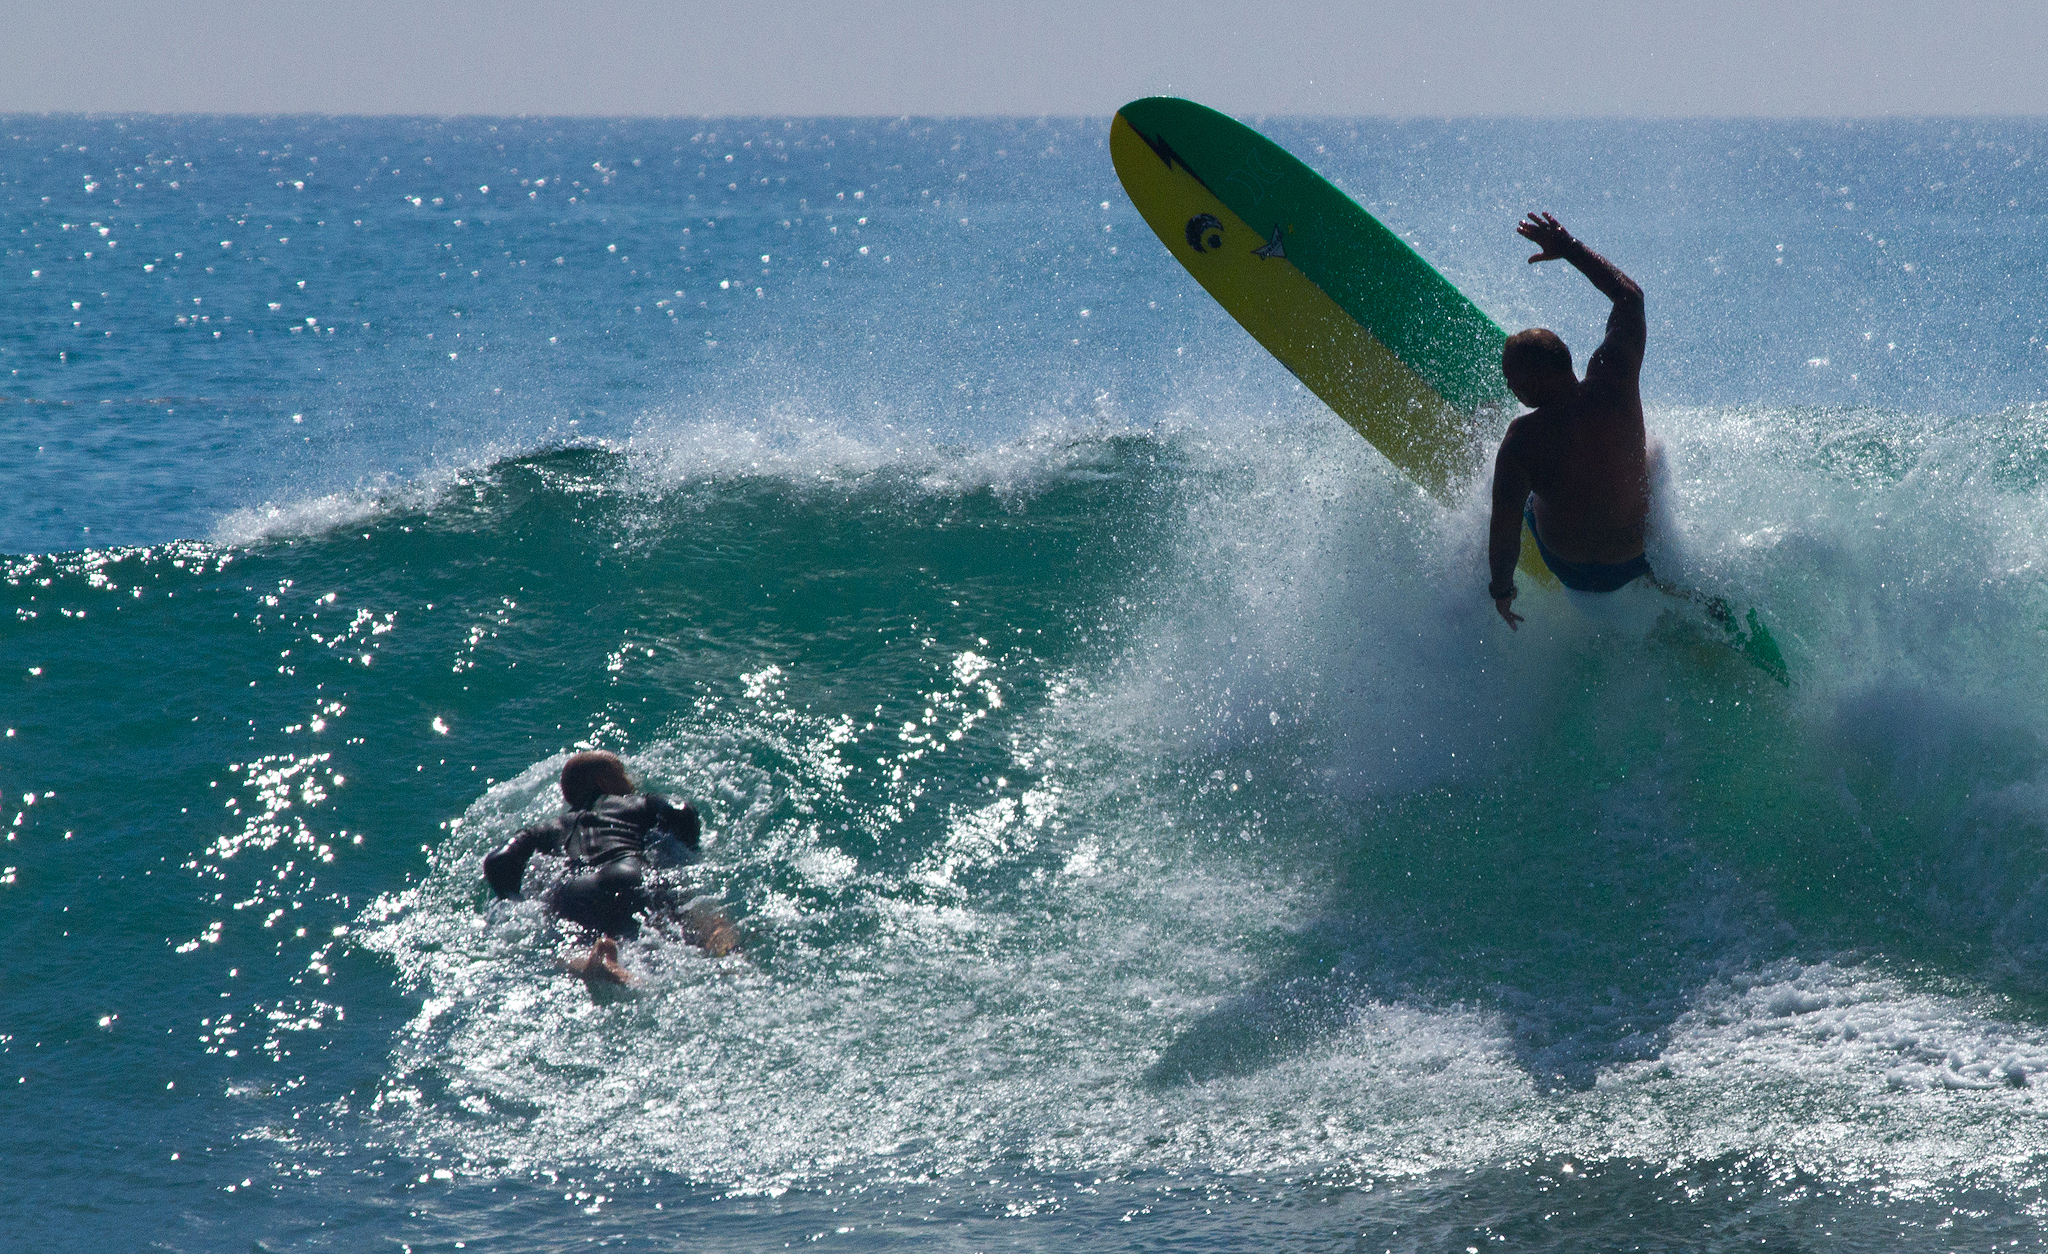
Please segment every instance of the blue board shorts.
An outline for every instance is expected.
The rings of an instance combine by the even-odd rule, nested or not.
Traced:
[[[1614,564],[1569,561],[1556,556],[1543,542],[1532,507],[1525,506],[1525,519],[1544,563],[1567,588],[1582,592],[1605,593],[1616,591],[1635,579],[1653,573],[1645,555],[1639,554],[1625,562]]]

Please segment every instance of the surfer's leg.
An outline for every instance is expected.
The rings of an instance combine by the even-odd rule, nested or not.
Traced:
[[[737,929],[714,899],[703,897],[690,902],[679,915],[687,939],[702,948],[712,957],[722,957],[734,952],[740,947],[740,937]]]
[[[638,932],[638,914],[648,906],[648,900],[643,885],[644,864],[638,858],[626,857],[600,866],[582,870],[564,880],[549,896],[549,903],[562,918],[611,936],[633,936]]]
[[[623,985],[631,981],[620,960],[616,942],[610,937],[601,937],[593,945],[586,955],[569,961],[565,964],[568,970],[587,981],[611,983]]]
[[[631,983],[632,979],[620,960],[617,944],[610,936],[599,939],[585,956],[564,963],[567,970],[592,984],[606,983],[624,986]]]
[[[660,920],[674,925],[685,942],[703,949],[712,957],[721,957],[740,949],[740,934],[715,896],[696,890],[689,880],[674,873],[657,870],[650,875],[643,886],[643,919],[650,923]]]
[[[1696,599],[1695,595],[1652,571],[1642,576],[1645,582],[1658,591],[1668,596],[1689,601]]]

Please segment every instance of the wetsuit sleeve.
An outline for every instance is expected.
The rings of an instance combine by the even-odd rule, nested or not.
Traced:
[[[1634,386],[1639,378],[1646,346],[1647,329],[1643,290],[1611,262],[1574,239],[1564,257],[1614,303],[1604,339],[1587,364],[1586,383],[1615,383]]]
[[[525,870],[532,856],[538,852],[554,853],[560,849],[563,834],[562,823],[558,820],[521,831],[500,848],[486,855],[483,861],[484,876],[498,899],[517,899],[520,895],[520,888]]]
[[[684,801],[679,805],[664,797],[650,797],[656,811],[656,830],[674,838],[693,851],[699,848],[702,821],[692,803]]]

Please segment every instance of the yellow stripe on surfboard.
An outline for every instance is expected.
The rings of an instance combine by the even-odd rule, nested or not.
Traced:
[[[1272,240],[1239,217],[1183,166],[1166,162],[1119,114],[1112,121],[1109,149],[1119,176],[1134,204],[1174,256],[1251,335],[1380,452],[1434,495],[1445,496],[1477,437],[1470,416],[1458,413],[1421,377],[1284,256],[1287,224],[1280,222],[1279,250],[1271,250]],[[1525,526],[1518,568],[1537,583],[1555,585],[1555,577],[1542,562]],[[1191,225],[1206,215],[1217,224],[1189,236]]]
[[[1443,398],[1286,258],[1257,255],[1268,238],[1241,219],[1180,165],[1168,166],[1120,115],[1112,122],[1111,156],[1132,199],[1180,262],[1254,337],[1393,462],[1435,492],[1446,488],[1452,467],[1443,429],[1453,417]],[[1189,242],[1185,225],[1207,214],[1221,224],[1200,236],[1217,244],[1198,248]]]

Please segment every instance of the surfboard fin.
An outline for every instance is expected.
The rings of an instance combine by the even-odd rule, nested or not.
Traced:
[[[1790,687],[1789,670],[1780,650],[1768,629],[1761,620],[1755,608],[1747,611],[1746,622],[1749,630],[1741,646],[1743,656],[1785,686]]]
[[[1283,242],[1283,227],[1276,225],[1271,238],[1266,244],[1253,250],[1254,255],[1264,258],[1280,258],[1285,259],[1286,255]]]
[[[1774,638],[1754,607],[1748,609],[1743,619],[1739,622],[1732,607],[1724,598],[1714,597],[1706,602],[1705,609],[1710,618],[1721,626],[1728,636],[1730,642],[1742,656],[1785,687],[1791,686],[1788,666]]]

